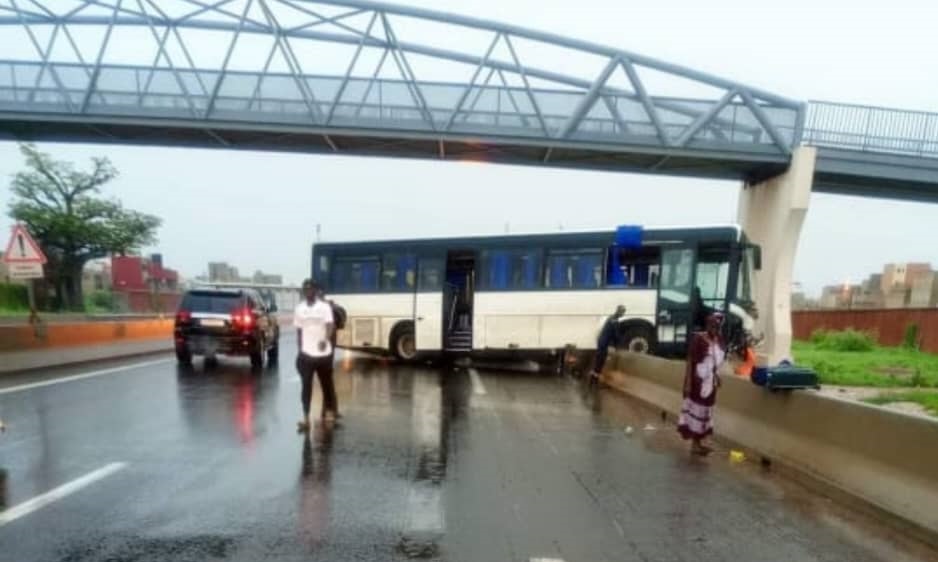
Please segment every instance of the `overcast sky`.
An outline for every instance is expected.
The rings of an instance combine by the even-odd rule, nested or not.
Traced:
[[[493,165],[211,150],[44,144],[42,150],[84,165],[94,155],[108,155],[122,174],[105,191],[133,208],[163,217],[158,246],[146,249],[163,252],[165,263],[190,277],[205,272],[207,261],[227,260],[247,275],[256,269],[283,274],[289,282],[306,276],[316,223],[322,224],[323,240],[339,240],[503,233],[507,222],[512,232],[613,228],[620,224],[666,225],[735,222],[738,183],[655,176],[525,168]],[[749,0],[660,0],[653,2],[494,0],[410,0],[407,4],[498,20],[607,44],[730,78],[797,100],[827,100],[938,111],[938,61],[934,56],[938,4],[928,0],[895,0],[887,4],[878,2],[795,0],[756,3]],[[814,194],[798,253],[795,278],[814,294],[825,284],[859,280],[889,261],[929,261],[938,266],[938,247],[933,243],[938,206]],[[0,204],[7,210],[9,177],[23,164],[15,143],[0,143]],[[0,226],[6,232],[11,222],[4,211]]]

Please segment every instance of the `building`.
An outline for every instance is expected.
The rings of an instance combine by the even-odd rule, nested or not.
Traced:
[[[226,262],[210,262],[208,265],[208,277],[210,282],[224,282],[228,283],[241,281],[241,279],[237,268],[230,265]]]
[[[929,308],[938,306],[938,273],[934,272],[930,272],[920,277],[914,281],[911,288],[908,306],[916,308]]]
[[[851,297],[851,308],[872,309],[883,308],[884,304],[884,297],[882,289],[882,274],[873,274],[861,284],[858,291]]]
[[[133,312],[173,312],[177,308],[180,296],[179,275],[175,270],[164,268],[162,254],[154,254],[148,258],[133,256],[116,256],[111,258],[112,286],[116,301],[121,309]]]
[[[823,287],[819,303],[819,308],[830,309],[844,309],[853,307],[853,297],[861,291],[861,285],[840,284],[827,286]]]
[[[881,278],[882,308],[901,308],[912,306],[912,295],[913,287],[917,285],[921,287],[932,274],[931,266],[927,263],[894,263],[885,265]],[[920,288],[920,296],[929,289]]]
[[[253,284],[278,285],[283,285],[283,279],[282,275],[270,274],[266,274],[258,269],[254,274],[252,280]]]
[[[932,271],[929,263],[896,263],[884,265],[881,283],[881,287],[884,294],[888,294],[898,288],[910,289],[916,281],[925,277]]]

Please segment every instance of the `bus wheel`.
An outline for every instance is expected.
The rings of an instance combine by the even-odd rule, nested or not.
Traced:
[[[625,328],[621,340],[623,349],[634,353],[649,354],[654,352],[654,334],[650,327],[636,325]]]
[[[393,335],[391,349],[397,359],[407,362],[414,361],[417,357],[417,352],[415,334],[412,326],[405,325],[398,328]]]

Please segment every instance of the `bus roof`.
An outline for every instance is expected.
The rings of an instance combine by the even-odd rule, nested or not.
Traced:
[[[615,240],[616,229],[605,231],[563,231],[551,233],[510,234],[458,237],[433,237],[414,239],[392,239],[315,243],[316,247],[327,249],[333,247],[364,250],[392,245],[414,249],[444,246],[454,249],[467,249],[503,246],[507,244],[547,244],[562,247],[574,247],[578,245],[591,244],[611,245]],[[670,226],[647,228],[642,228],[642,242],[651,245],[687,242],[740,242],[745,241],[745,237],[739,225],[725,224],[726,225],[686,226]]]

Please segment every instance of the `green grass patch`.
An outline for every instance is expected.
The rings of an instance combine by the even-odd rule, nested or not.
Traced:
[[[886,393],[870,398],[864,399],[863,401],[871,404],[880,405],[898,402],[910,402],[919,404],[924,407],[927,412],[934,416],[938,416],[938,391],[902,391],[904,392]]]
[[[18,308],[0,307],[0,316],[28,316],[29,312],[28,308]]]
[[[839,351],[825,348],[813,342],[794,342],[793,347],[793,355],[796,364],[810,367],[817,372],[822,384],[850,386],[929,388],[938,388],[938,355],[929,354],[912,349],[896,347],[874,347],[867,351]]]

